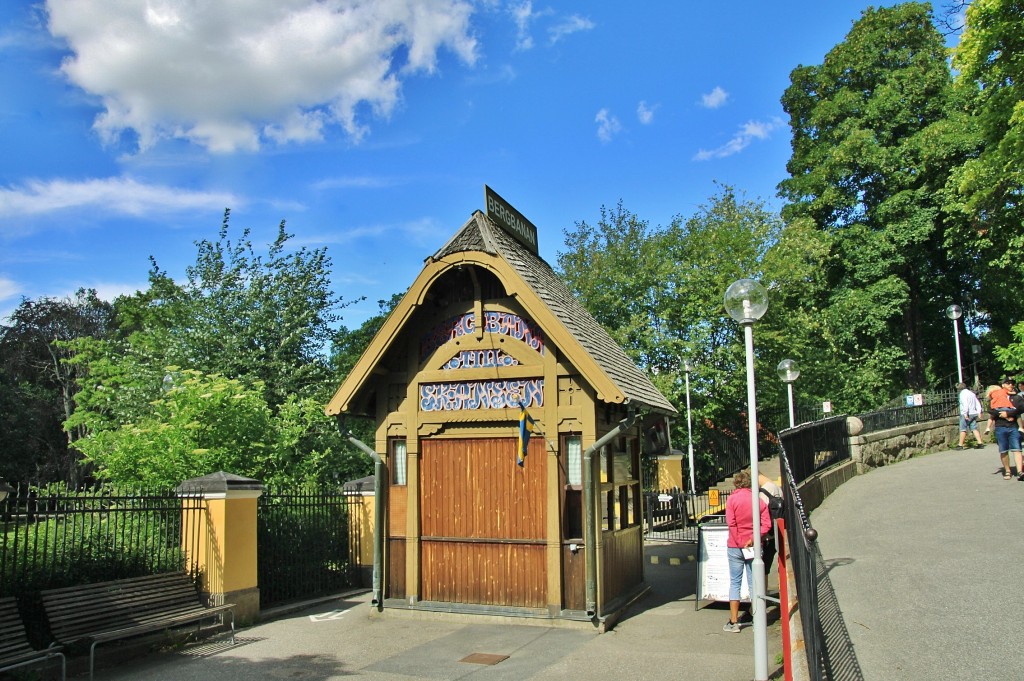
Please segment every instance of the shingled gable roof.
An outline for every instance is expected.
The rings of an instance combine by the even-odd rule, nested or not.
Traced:
[[[620,391],[629,404],[671,414],[677,411],[569,290],[546,261],[529,251],[481,212],[477,210],[467,223],[432,258],[436,260],[462,251],[479,251],[499,256],[508,263],[579,344]]]
[[[415,304],[411,297],[421,296],[432,265],[444,265],[438,261],[457,259],[461,253],[483,253],[503,261],[514,275],[518,276],[545,310],[534,310],[534,316],[550,316],[546,323],[561,324],[564,330],[559,336],[573,339],[580,348],[563,347],[563,352],[591,384],[608,388],[600,396],[609,401],[667,414],[675,414],[676,410],[593,317],[575,298],[546,262],[528,250],[478,210],[451,239],[426,261],[427,266],[385,323],[327,406],[326,413],[335,415],[344,412],[382,357],[386,347],[401,329]],[[536,308],[535,302],[519,298],[525,308]],[[534,321],[545,327],[540,318]],[[515,284],[511,288],[521,289],[521,285]]]

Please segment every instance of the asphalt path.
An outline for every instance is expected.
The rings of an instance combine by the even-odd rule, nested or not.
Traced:
[[[875,469],[840,486],[811,516],[811,523],[819,533],[818,544],[864,680],[930,679],[1017,680],[1024,678],[1024,529],[1019,518],[1024,505],[1024,482],[1003,480],[995,444],[987,444],[983,449],[939,452]]]
[[[354,677],[382,681],[464,679],[477,681],[567,679],[623,681],[680,679],[749,680],[754,676],[753,633],[749,627],[736,634],[723,632],[729,609],[726,603],[695,603],[697,564],[695,545],[665,542],[645,545],[645,576],[652,589],[610,632],[596,633],[593,629],[530,625],[527,621],[493,622],[472,617],[415,619],[386,611],[382,616],[371,616],[368,593],[358,593],[327,601],[241,630],[233,647],[222,633],[203,642],[161,652],[141,651],[131,656],[116,644],[100,646],[98,681],[254,681],[262,679],[339,680]],[[779,674],[782,645],[777,611],[769,610],[768,640],[769,672]],[[81,674],[81,659],[76,659],[75,675]]]

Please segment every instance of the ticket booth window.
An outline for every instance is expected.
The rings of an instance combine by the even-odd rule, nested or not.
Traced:
[[[601,453],[602,469],[602,480],[601,491],[603,499],[602,508],[603,530],[608,531],[620,530],[639,524],[641,504],[640,499],[641,487],[638,474],[639,466],[639,442],[635,439],[617,438],[612,444],[604,448]]]
[[[567,484],[571,486],[580,487],[582,484],[582,448],[580,436],[568,436],[566,439],[567,463]]]
[[[393,485],[403,486],[407,485],[407,456],[406,441],[403,439],[396,439],[391,441],[391,463],[392,479],[391,481]]]
[[[582,477],[582,441],[579,435],[569,435],[564,438],[564,446],[566,453],[566,467],[563,535],[565,539],[583,539]]]

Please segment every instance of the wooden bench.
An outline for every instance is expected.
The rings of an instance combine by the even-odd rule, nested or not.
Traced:
[[[234,605],[208,606],[202,602],[191,578],[181,571],[42,591],[43,605],[53,637],[64,646],[77,642],[90,642],[89,678],[93,678],[95,649],[98,644],[193,623],[200,625],[202,621],[227,614],[231,615],[231,643],[235,643]]]
[[[15,597],[0,598],[0,672],[34,664],[39,664],[56,657],[61,659],[61,679],[66,679],[66,660],[60,647],[54,647],[44,650],[38,650],[32,647],[28,640],[24,626],[20,617]]]

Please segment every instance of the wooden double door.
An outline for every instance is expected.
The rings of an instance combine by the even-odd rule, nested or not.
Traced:
[[[423,600],[482,605],[542,608],[547,605],[546,543],[547,463],[543,438],[533,437],[530,443],[524,466],[517,466],[517,438],[422,440],[420,466],[421,570],[420,596]]]

